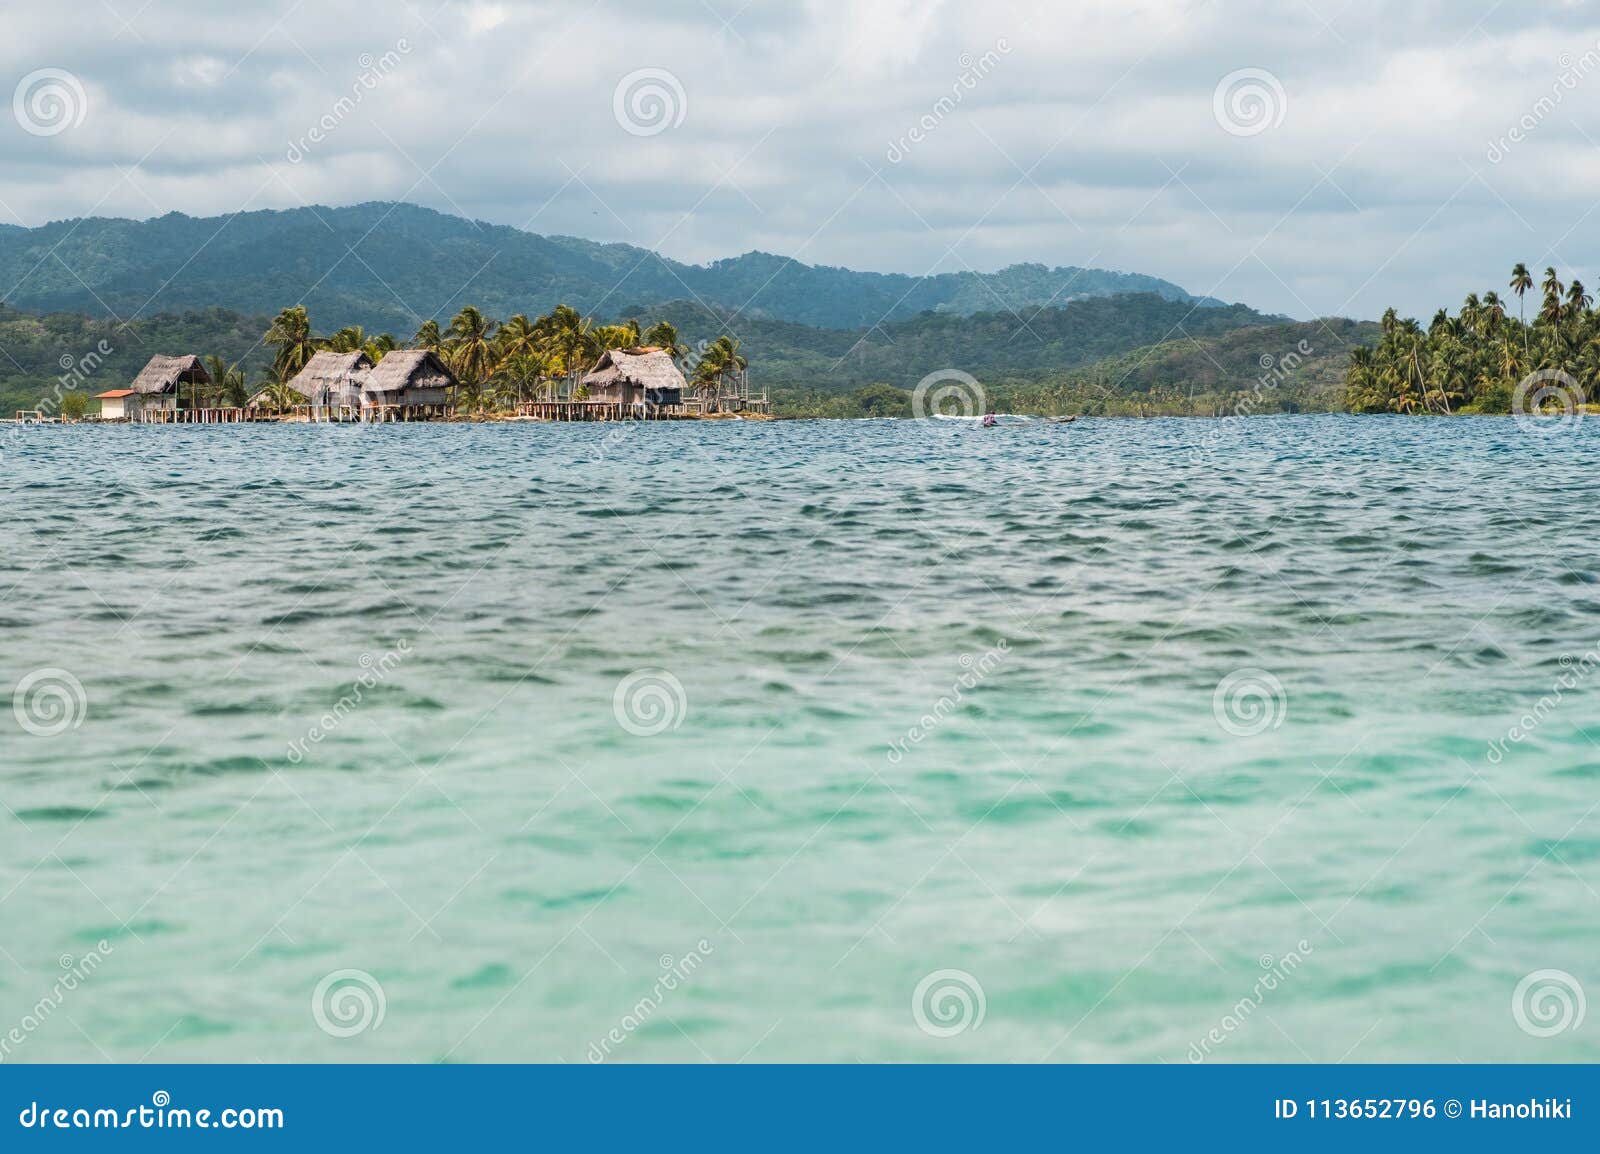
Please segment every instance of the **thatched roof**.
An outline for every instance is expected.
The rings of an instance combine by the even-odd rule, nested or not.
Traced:
[[[175,356],[157,355],[152,358],[131,384],[132,391],[143,394],[159,394],[173,389],[180,383],[210,383],[211,379],[197,355]]]
[[[374,366],[366,372],[363,388],[368,393],[396,393],[408,388],[438,389],[455,387],[458,381],[437,354],[427,349],[391,350]]]
[[[326,394],[335,394],[364,382],[367,370],[372,368],[374,362],[362,351],[343,353],[324,350],[316,352],[298,374],[287,383],[305,398],[314,399]]]
[[[609,350],[603,353],[593,369],[582,379],[585,386],[600,386],[623,382],[650,389],[683,389],[687,387],[686,379],[670,355],[662,348],[651,346],[641,346],[622,350]]]

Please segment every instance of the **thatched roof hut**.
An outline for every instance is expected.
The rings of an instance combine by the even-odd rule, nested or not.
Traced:
[[[668,351],[654,346],[639,346],[632,348],[606,351],[582,381],[591,400],[632,405],[643,403],[654,405],[676,405],[682,403],[682,394],[688,383]]]
[[[176,393],[180,384],[209,384],[211,379],[199,357],[194,355],[174,356],[155,355],[131,383],[131,390],[142,395]]]
[[[387,352],[379,362],[366,371],[362,389],[371,401],[380,404],[444,404],[447,399],[447,391],[456,387],[458,383],[452,372],[435,352],[427,349],[406,349]]]
[[[287,383],[312,405],[359,405],[361,392],[374,362],[362,351],[343,353],[324,350],[315,353],[300,372]]]

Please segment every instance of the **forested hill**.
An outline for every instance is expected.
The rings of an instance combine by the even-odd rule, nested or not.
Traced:
[[[981,311],[1030,309],[1122,293],[1151,293],[1176,302],[1195,299],[1177,285],[1147,275],[1026,263],[992,273],[950,273],[920,278],[811,265],[758,251],[702,266],[680,263],[635,246],[552,236],[472,221],[407,204],[373,203],[342,208],[312,207],[199,219],[175,213],[144,221],[93,218],[56,222],[32,229],[0,225],[0,282],[11,287],[3,303],[34,312],[66,311],[102,315],[110,308],[120,319],[217,307],[249,315],[270,315],[286,305],[304,304],[333,330],[348,325],[408,334],[429,316],[450,316],[468,302],[495,316],[536,315],[564,302],[587,314],[612,315],[631,302],[649,306],[684,297],[749,318],[788,321],[824,328],[849,329],[913,317],[928,310],[962,316]]]
[[[688,302],[676,301],[652,310],[650,318],[671,320],[691,345],[729,330],[738,337],[752,364],[752,378],[776,385],[842,390],[880,382],[908,389],[928,373],[954,367],[985,380],[1034,379],[1173,339],[1207,337],[1281,321],[1240,305],[1206,308],[1149,294],[1079,300],[1064,308],[982,313],[964,317],[930,312],[905,320],[852,331],[822,330],[784,322],[731,318]]]

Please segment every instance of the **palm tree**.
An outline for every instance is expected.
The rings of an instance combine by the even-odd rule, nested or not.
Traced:
[[[492,375],[496,360],[491,340],[497,323],[486,317],[474,306],[465,306],[451,321],[445,346],[447,361],[471,398],[476,398],[478,388]]]
[[[1517,262],[1513,269],[1509,286],[1515,293],[1519,300],[1519,316],[1523,326],[1525,349],[1525,356],[1528,350],[1528,336],[1526,328],[1525,311],[1525,294],[1532,289],[1534,283],[1529,270],[1525,263]]]
[[[274,380],[268,384],[261,394],[264,406],[271,412],[282,413],[301,403],[304,399],[301,394],[284,380]]]
[[[515,400],[518,405],[524,400],[524,385],[544,378],[548,360],[544,347],[545,333],[524,314],[515,314],[501,325],[495,340],[497,358],[494,375],[503,376],[515,385]]]
[[[519,313],[512,316],[502,323],[498,331],[496,339],[497,350],[502,357],[539,352],[541,333],[535,324],[524,314]]]
[[[688,354],[688,347],[681,343],[678,331],[672,323],[667,321],[658,321],[650,326],[643,334],[641,340],[644,345],[658,347],[667,352],[676,361]]]
[[[436,319],[430,319],[423,324],[414,336],[412,342],[413,347],[427,349],[439,353],[443,347],[445,340]]]
[[[276,376],[285,381],[298,373],[318,350],[325,346],[325,342],[313,336],[306,308],[302,305],[283,309],[274,320],[264,339],[264,343],[277,349],[273,367]]]
[[[1486,323],[1486,330],[1491,335],[1498,330],[1499,326],[1504,320],[1504,305],[1498,293],[1493,290],[1485,294],[1482,302]]]
[[[550,334],[548,348],[558,359],[563,373],[575,382],[580,369],[598,355],[599,350],[593,334],[591,322],[566,305],[558,305],[549,316],[548,321]]]
[[[1542,286],[1544,294],[1544,304],[1541,319],[1559,327],[1563,314],[1562,294],[1564,290],[1554,268],[1548,266]]]
[[[1585,398],[1595,398],[1600,392],[1597,388],[1600,383],[1600,337],[1592,337],[1584,345],[1576,360],[1576,370],[1584,389]]]
[[[327,346],[332,351],[343,353],[359,352],[364,351],[367,339],[361,325],[352,325],[341,329],[328,339]]]
[[[493,378],[498,384],[494,392],[497,401],[508,407],[519,405],[525,401],[528,387],[546,379],[548,363],[544,356],[536,352],[519,352],[504,356],[497,364]]]
[[[747,367],[747,360],[739,353],[740,341],[725,334],[708,346],[696,369],[694,383],[707,407],[705,411],[712,411],[726,378],[741,372]]]
[[[221,357],[213,355],[207,359],[207,368],[220,397],[233,407],[243,407],[247,402],[246,374],[238,364],[228,365]]]
[[[598,351],[602,352],[611,349],[626,349],[638,346],[641,342],[640,330],[637,320],[630,320],[622,324],[599,326],[592,330],[591,335]]]
[[[714,345],[724,350],[724,358],[728,366],[728,371],[732,374],[742,373],[748,368],[748,360],[740,353],[741,343],[736,337],[723,336],[718,338]]]
[[[1357,346],[1350,351],[1347,379],[1348,400],[1351,408],[1361,412],[1381,411],[1387,407],[1375,390],[1376,381],[1373,366],[1372,350],[1364,346]]]

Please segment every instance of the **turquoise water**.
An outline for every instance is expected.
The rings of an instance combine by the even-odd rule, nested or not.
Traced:
[[[955,422],[34,429],[0,435],[6,528],[0,606],[0,723],[0,1037],[4,1060],[929,1060],[1564,1060],[1600,1058],[1600,1032],[1561,1016],[1583,985],[1600,991],[1600,738],[1591,665],[1600,636],[1600,570],[1588,516],[1600,424],[1547,436],[1507,421],[1286,417],[1227,423],[1168,420],[1015,425],[989,434]]]

